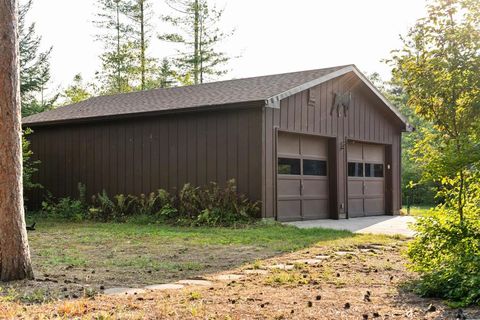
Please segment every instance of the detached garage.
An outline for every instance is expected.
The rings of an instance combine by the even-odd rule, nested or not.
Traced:
[[[105,190],[109,194],[145,194],[161,188],[176,192],[186,183],[201,186],[213,180],[223,185],[230,179],[236,179],[239,191],[262,203],[262,217],[286,221],[314,219],[336,219],[398,213],[401,207],[400,184],[401,133],[410,129],[407,121],[378,91],[354,65],[218,82],[199,85],[98,97],[22,119],[23,125],[35,131],[29,136],[35,157],[41,163],[35,179],[56,197],[76,197],[78,183],[85,184],[89,196]],[[38,205],[44,197],[43,191],[37,190],[28,195],[30,206]]]

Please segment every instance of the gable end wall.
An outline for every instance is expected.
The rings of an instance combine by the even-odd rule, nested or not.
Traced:
[[[337,207],[331,209],[333,217],[342,218],[346,217],[345,209],[340,208],[343,203],[345,208],[347,202],[346,193],[346,166],[344,142],[350,140],[383,144],[391,147],[392,153],[391,165],[392,175],[391,189],[392,195],[392,202],[388,213],[397,213],[401,207],[400,184],[401,171],[400,166],[400,145],[402,124],[373,92],[362,83],[352,72],[281,100],[279,109],[265,107],[263,111],[263,135],[264,153],[262,157],[264,171],[262,177],[263,181],[262,196],[264,217],[275,218],[276,208],[276,139],[278,130],[296,133],[316,135],[331,138],[335,146],[330,150],[336,150],[336,161],[335,165],[337,173],[336,193],[332,195],[337,201]],[[334,92],[342,92],[352,91],[352,98],[347,118],[341,113],[339,118],[335,110],[331,115],[331,109],[334,102]]]

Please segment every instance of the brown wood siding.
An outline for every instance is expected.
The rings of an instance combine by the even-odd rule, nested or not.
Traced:
[[[332,217],[343,218],[347,216],[346,151],[345,143],[349,140],[362,142],[384,144],[391,154],[391,176],[388,186],[391,199],[386,199],[388,211],[396,212],[401,208],[400,185],[400,153],[401,123],[372,91],[353,74],[347,74],[283,99],[277,109],[250,105],[232,109],[152,116],[110,121],[99,121],[88,124],[66,124],[37,127],[30,137],[35,158],[42,161],[36,179],[56,197],[77,196],[77,186],[79,182],[87,185],[87,195],[96,194],[104,189],[111,195],[120,193],[137,195],[163,188],[174,192],[188,182],[198,186],[214,181],[224,184],[228,179],[235,178],[240,192],[247,194],[253,200],[262,200],[263,217],[274,217],[276,210],[276,178],[277,132],[282,131],[314,135],[329,138],[329,164],[330,186],[329,194]],[[341,92],[352,91],[352,99],[347,117],[331,110],[335,92]],[[31,204],[39,204],[44,192],[28,192]]]
[[[265,185],[263,189],[263,216],[268,217],[274,217],[276,197],[275,185],[276,155],[275,147],[276,139],[276,129],[283,131],[311,134],[327,137],[335,138],[335,167],[337,183],[335,182],[336,194],[329,194],[333,199],[337,199],[337,205],[331,208],[333,216],[346,217],[347,196],[345,154],[344,143],[348,140],[376,143],[392,146],[392,207],[395,212],[401,208],[400,198],[400,148],[401,124],[375,95],[354,74],[347,74],[310,89],[315,99],[315,105],[308,106],[308,89],[282,100],[278,109],[265,108],[263,117],[264,125],[264,154],[262,159],[264,168],[263,179]],[[335,109],[331,115],[331,110],[335,92],[341,92],[352,91],[352,99],[347,117],[344,117],[342,109],[339,118]]]
[[[121,194],[136,194],[147,193],[163,188],[174,192],[188,182],[200,186],[215,180],[223,186],[228,179],[236,179],[240,191],[254,200],[261,200],[261,195],[262,113],[261,108],[247,108],[224,111],[199,112],[188,114],[162,116],[107,122],[97,122],[89,124],[63,125],[36,128],[30,137],[34,158],[41,161],[35,179],[56,197],[78,197],[77,184],[85,183],[88,196],[107,190],[108,195]],[[30,206],[38,206],[44,195],[43,191],[29,192]]]

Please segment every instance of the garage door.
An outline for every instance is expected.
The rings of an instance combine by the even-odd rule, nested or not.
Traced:
[[[284,221],[316,219],[329,218],[329,203],[328,196],[329,186],[327,173],[328,145],[327,140],[319,137],[301,135],[286,133],[279,133],[278,140],[278,153],[277,196],[277,219]]]
[[[384,160],[385,150],[383,145],[366,144],[358,143],[350,143],[348,147],[348,209],[349,217],[356,217],[380,215],[385,214],[385,187]]]

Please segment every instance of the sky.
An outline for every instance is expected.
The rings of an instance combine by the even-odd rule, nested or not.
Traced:
[[[236,29],[235,34],[227,41],[223,43],[221,49],[235,57],[228,65],[230,72],[220,79],[228,79],[296,71],[348,64],[354,64],[366,73],[378,72],[386,80],[390,75],[390,67],[382,61],[390,56],[390,51],[401,47],[400,35],[405,34],[417,19],[425,16],[425,0],[209,0],[225,11],[221,25],[225,30]],[[94,36],[97,31],[92,22],[97,11],[95,0],[34,0],[34,4],[27,20],[36,23],[37,33],[42,36],[42,48],[53,46],[51,63],[52,75],[51,90],[66,88],[76,73],[81,73],[86,80],[92,80],[100,65],[98,57],[102,50],[102,44],[94,40]],[[156,39],[156,34],[162,33],[167,27],[160,19],[160,14],[168,12],[163,0],[153,0],[155,12],[152,22],[154,28],[150,55],[160,58],[175,55],[175,48]]]

